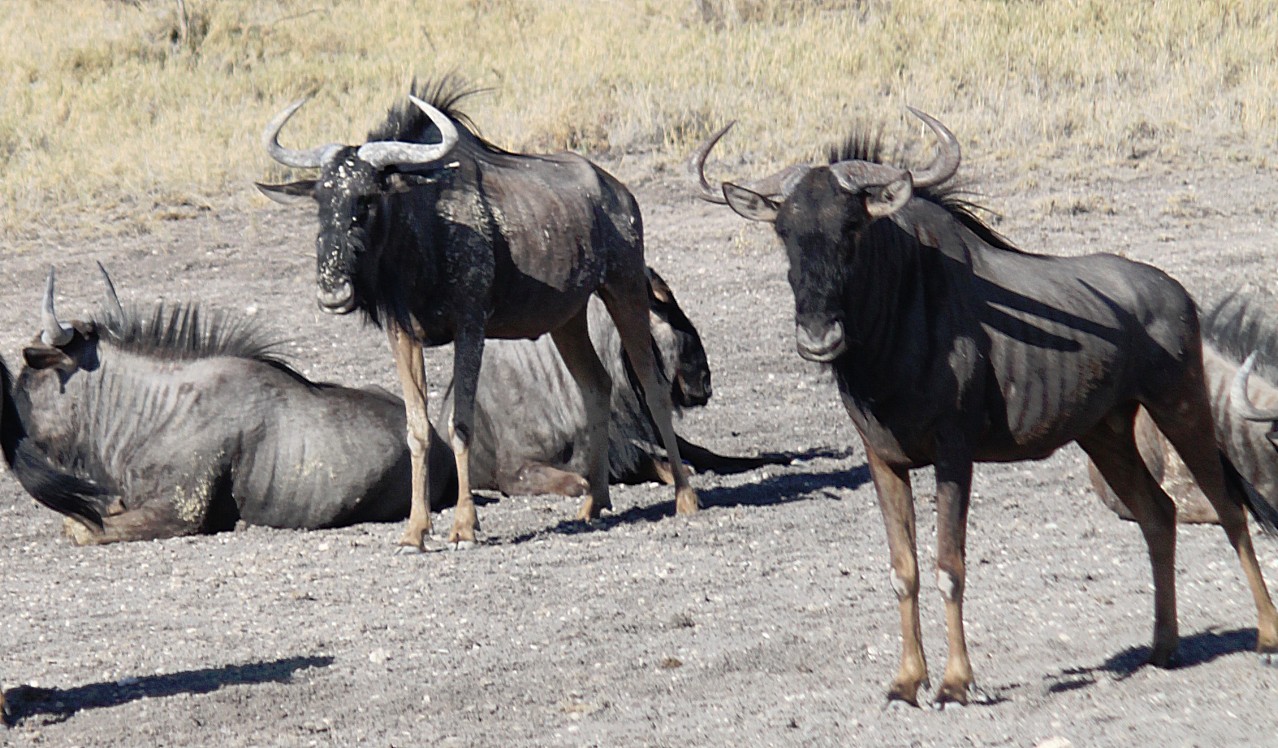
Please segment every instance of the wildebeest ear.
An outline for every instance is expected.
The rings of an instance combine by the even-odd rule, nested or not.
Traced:
[[[887,184],[868,188],[865,200],[866,211],[872,218],[879,218],[889,216],[904,206],[911,199],[913,192],[913,187],[910,175],[906,175]]]
[[[68,355],[56,347],[40,345],[41,346],[30,346],[23,349],[24,361],[29,368],[36,370],[55,368],[65,372],[73,371],[76,367],[74,360]]]
[[[296,205],[302,202],[315,199],[316,180],[302,180],[286,184],[272,185],[255,182],[255,185],[261,193],[273,201],[286,205]]]
[[[722,186],[723,192],[729,206],[740,215],[750,220],[774,223],[778,212],[778,203],[765,196],[729,182],[725,182]]]

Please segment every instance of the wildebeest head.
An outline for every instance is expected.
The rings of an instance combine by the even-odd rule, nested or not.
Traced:
[[[28,369],[36,372],[35,377],[55,377],[62,381],[79,369],[93,370],[97,367],[97,332],[95,323],[74,320],[67,324],[58,320],[54,306],[55,271],[50,267],[41,309],[42,329],[23,350],[23,356]]]
[[[919,172],[859,159],[842,160],[822,166],[794,165],[767,177],[741,185],[723,182],[721,196],[714,193],[703,175],[705,156],[727,128],[715,134],[693,154],[689,165],[699,180],[705,200],[728,205],[747,219],[772,223],[787,252],[789,263],[788,277],[796,302],[796,343],[799,354],[810,361],[831,362],[847,349],[844,327],[844,296],[855,250],[866,228],[878,219],[893,215],[910,201],[916,188],[932,187],[951,179],[960,162],[959,146],[952,133],[938,121],[923,112],[910,108],[936,135],[941,146],[929,167]]]
[[[648,267],[652,336],[661,361],[670,375],[673,401],[677,407],[698,407],[706,404],[712,395],[711,376],[705,349],[697,330],[678,304],[669,286],[657,272]]]
[[[372,141],[356,147],[334,143],[299,151],[283,148],[278,141],[280,129],[308,99],[300,99],[279,113],[266,127],[262,141],[271,157],[287,167],[320,169],[319,178],[278,185],[256,185],[267,197],[287,204],[300,199],[313,199],[318,206],[317,265],[318,304],[323,311],[338,314],[350,313],[360,305],[351,279],[369,240],[368,229],[384,206],[381,197],[408,189],[423,169],[442,162],[459,139],[456,128],[447,115],[425,101],[410,95],[411,102],[428,116],[440,132],[441,142],[430,144],[393,141]],[[402,175],[402,170],[412,170],[414,175]]]

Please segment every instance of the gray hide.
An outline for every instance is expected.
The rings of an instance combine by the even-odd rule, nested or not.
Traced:
[[[36,336],[23,353],[27,363],[13,390],[19,413],[30,439],[63,470],[98,484],[117,498],[100,502],[102,528],[79,523],[67,526],[77,543],[100,543],[229,530],[237,521],[283,528],[314,528],[401,518],[407,514],[411,491],[403,402],[384,391],[359,390],[309,381],[270,354],[258,331],[243,319],[225,314],[204,315],[196,306],[159,306],[148,316],[112,310],[99,321],[73,322],[69,341],[53,346]]]

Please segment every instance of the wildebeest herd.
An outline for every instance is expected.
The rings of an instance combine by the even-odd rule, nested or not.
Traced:
[[[317,206],[317,297],[322,310],[340,315],[358,310],[386,331],[404,395],[309,381],[277,354],[266,330],[244,316],[187,303],[142,310],[122,305],[104,269],[104,309],[88,320],[60,321],[49,271],[38,331],[15,381],[3,366],[2,444],[6,463],[31,497],[66,516],[65,531],[76,543],[93,544],[223,531],[242,523],[308,529],[408,518],[401,545],[421,550],[431,535],[430,509],[456,503],[448,544],[470,546],[479,527],[471,490],[585,496],[577,517],[588,522],[610,507],[608,482],[659,481],[674,485],[678,514],[700,509],[689,470],[746,471],[785,456],[727,457],[684,440],[673,430],[673,411],[703,405],[711,397],[710,370],[700,338],[663,277],[645,265],[640,207],[624,184],[577,154],[529,155],[507,152],[481,138],[457,105],[468,91],[447,79],[418,86],[361,145],[328,144],[297,151],[279,145],[280,131],[306,100],[289,105],[267,125],[263,138],[269,156],[290,168],[319,170],[315,179],[258,187],[271,199]],[[911,109],[936,135],[937,154],[923,170],[890,164],[877,138],[856,132],[821,165],[797,164],[755,180],[710,187],[703,167],[726,127],[701,144],[689,161],[694,193],[774,228],[787,254],[799,356],[829,366],[865,451],[887,531],[892,585],[900,606],[902,653],[887,698],[916,705],[929,682],[919,624],[915,513],[909,470],[932,465],[937,473],[937,585],[945,604],[949,652],[935,704],[969,703],[975,686],[963,629],[966,523],[974,462],[1040,459],[1073,440],[1091,457],[1095,489],[1112,509],[1138,522],[1148,547],[1156,595],[1152,664],[1169,667],[1177,655],[1175,538],[1177,518],[1220,522],[1239,559],[1257,607],[1257,649],[1266,663],[1278,659],[1278,620],[1252,546],[1247,513],[1268,531],[1278,530],[1278,329],[1244,299],[1232,296],[1203,318],[1185,289],[1158,269],[1106,253],[1063,259],[1024,252],[984,223],[954,187],[961,154],[956,137],[935,118]],[[428,415],[423,347],[453,343],[453,375],[433,424]]]

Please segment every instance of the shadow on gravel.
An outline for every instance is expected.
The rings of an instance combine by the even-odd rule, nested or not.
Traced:
[[[113,707],[141,699],[165,697],[181,694],[205,694],[227,686],[290,682],[295,673],[301,670],[330,666],[334,660],[330,655],[288,658],[265,662],[209,668],[166,674],[129,678],[116,682],[101,682],[65,689],[18,686],[5,694],[11,724],[19,724],[26,720],[39,717],[42,724],[55,724],[68,720],[77,713],[86,710]]]
[[[1257,642],[1255,629],[1235,629],[1227,631],[1209,629],[1181,638],[1176,668],[1192,667],[1205,664],[1223,656],[1239,653],[1254,652]],[[1046,680],[1055,681],[1046,689],[1051,693],[1065,692],[1088,687],[1095,683],[1099,673],[1107,673],[1115,676],[1115,680],[1123,680],[1146,666],[1152,649],[1147,646],[1129,648],[1112,656],[1099,666],[1067,669],[1057,674],[1048,676]]]
[[[820,472],[789,472],[774,474],[756,482],[733,486],[720,486],[698,489],[702,507],[772,506],[812,498],[810,494],[826,490],[826,498],[836,499],[840,498],[828,489],[856,489],[870,480],[868,467],[863,464],[849,469],[837,469]],[[517,544],[527,542],[547,533],[570,534],[605,531],[619,525],[661,521],[674,515],[674,500],[669,500],[650,505],[635,506],[621,512],[607,515],[590,523],[585,523],[575,519],[562,521],[553,527],[512,537],[500,544]],[[845,456],[823,450],[792,456],[796,460]]]

